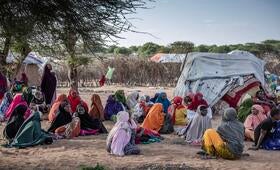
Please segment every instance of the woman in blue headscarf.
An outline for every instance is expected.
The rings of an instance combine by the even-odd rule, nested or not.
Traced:
[[[164,113],[168,113],[168,109],[171,104],[167,97],[167,94],[165,92],[161,92],[163,93],[160,93],[155,103],[161,103],[163,105],[163,109]]]

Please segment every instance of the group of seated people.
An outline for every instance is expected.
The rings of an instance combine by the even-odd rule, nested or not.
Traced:
[[[60,94],[51,106],[44,104],[44,98],[38,89],[33,93],[31,88],[25,88],[22,94],[17,94],[14,98],[10,92],[6,92],[3,100],[0,106],[0,117],[2,121],[7,120],[7,124],[4,130],[4,135],[8,142],[7,147],[17,147],[22,148],[42,144],[51,144],[54,140],[66,138],[73,138],[78,136],[91,135],[102,133],[108,133],[103,123],[104,120],[114,121],[114,126],[107,136],[106,145],[106,149],[110,154],[121,156],[133,154],[139,154],[140,150],[137,144],[146,144],[156,142],[160,142],[163,138],[160,134],[168,134],[174,132],[185,140],[188,144],[202,146],[202,151],[197,153],[203,156],[208,156],[221,157],[227,159],[236,159],[241,157],[243,153],[245,138],[255,142],[255,146],[251,148],[255,150],[260,148],[269,149],[280,149],[280,122],[280,109],[261,90],[257,93],[255,98],[249,97],[244,100],[238,108],[227,108],[222,116],[222,121],[216,130],[212,129],[212,110],[201,93],[189,94],[183,98],[179,96],[175,96],[170,102],[165,92],[158,92],[152,99],[147,95],[142,95],[137,91],[132,92],[126,96],[123,90],[118,90],[108,98],[104,109],[99,94],[92,94],[90,108],[87,104],[80,96],[78,91],[74,89],[70,90],[68,96],[65,94]],[[50,125],[46,131],[42,129],[40,121],[46,112]]]

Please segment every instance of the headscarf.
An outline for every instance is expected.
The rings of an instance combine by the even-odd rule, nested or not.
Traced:
[[[191,142],[197,141],[201,142],[202,139],[205,131],[210,128],[212,127],[211,120],[207,115],[202,115],[201,111],[201,107],[205,107],[207,106],[200,105],[198,108],[194,117],[189,123],[186,128],[185,134],[186,140],[189,143],[193,143]]]
[[[113,95],[110,95],[107,100],[107,101],[104,111],[104,116],[106,120],[110,120],[111,116],[113,115],[117,115],[117,113],[124,110],[124,109],[121,103],[117,102],[114,97]]]
[[[69,103],[65,102],[62,102],[59,107],[59,112],[54,120],[51,124],[48,130],[48,132],[55,132],[56,129],[71,122],[72,120],[72,118],[71,113],[70,113],[64,109]]]
[[[69,92],[68,99],[70,103],[72,112],[75,112],[78,105],[82,103],[82,104],[85,108],[87,113],[89,110],[87,104],[81,99],[78,93],[75,89],[71,88]],[[76,93],[76,97],[73,96],[73,93]]]
[[[59,95],[53,104],[50,110],[48,117],[49,121],[52,122],[55,118],[59,109],[60,104],[64,101],[68,101],[67,95],[63,94]]]
[[[156,103],[161,103],[163,106],[163,111],[164,113],[168,113],[168,108],[171,104],[170,101],[166,98],[164,100],[163,96],[165,95],[166,96],[168,95],[164,92],[161,92],[156,101]]]
[[[100,96],[97,94],[93,94],[91,98],[91,102],[92,102],[90,111],[89,112],[89,113],[92,118],[96,118],[101,120],[101,121],[105,120],[104,117],[104,111]]]
[[[7,79],[0,71],[0,100],[1,100],[8,89],[8,84]]]
[[[255,130],[258,125],[264,120],[267,118],[267,117],[263,108],[261,105],[254,105],[251,107],[257,110],[258,110],[258,114],[254,115],[256,114],[251,113],[246,119],[244,123],[244,125],[246,129]]]
[[[14,139],[11,143],[10,146],[15,147],[22,148],[43,144],[50,144],[52,143],[52,139],[51,136],[41,129],[40,117],[39,112],[34,112],[22,125],[18,131]]]
[[[237,120],[237,116],[236,111],[234,108],[230,108],[226,109],[222,117],[222,121],[220,125],[217,129],[217,131],[221,137],[226,143],[227,146],[231,152],[233,154],[237,157],[241,157],[243,151],[244,145],[244,127],[242,123]]]
[[[18,105],[13,111],[11,114],[11,115],[3,132],[5,134],[3,134],[6,139],[11,140],[15,137],[19,129],[23,123],[24,121],[24,115],[27,109],[27,106],[23,105]]]
[[[125,146],[129,143],[131,137],[132,131],[132,129],[136,129],[137,126],[136,125],[134,121],[129,118],[129,114],[127,112],[123,111],[122,111],[117,114],[117,121],[112,129],[109,134],[107,138],[106,143],[107,148],[109,148],[110,153],[115,155],[122,156],[124,155],[124,150]]]
[[[128,104],[126,103],[126,99],[124,94],[124,90],[117,90],[114,95],[115,95],[115,97],[116,101],[120,102],[124,105]]]
[[[157,98],[159,97],[160,93],[156,93],[154,97],[150,99],[151,102],[156,103]]]
[[[48,64],[47,64],[44,69],[44,72],[42,78],[41,86],[41,90],[44,95],[46,100],[46,104],[51,104],[53,97],[55,93],[57,84],[57,80],[54,73],[48,68]]]
[[[77,107],[76,113],[77,115],[80,119],[80,125],[82,130],[98,130],[99,133],[107,133],[107,131],[103,124],[102,123],[99,119],[93,119],[85,110],[84,106],[81,104],[80,103]]]
[[[195,94],[191,103],[188,107],[189,111],[190,110],[196,111],[198,107],[198,106],[203,105],[207,107],[208,107],[208,103],[203,99],[203,94],[199,92]],[[200,98],[202,99],[199,99]]]
[[[142,127],[147,129],[154,130],[158,132],[162,127],[164,123],[164,119],[163,106],[161,103],[157,103],[153,105],[143,122]]]
[[[9,106],[13,100],[13,97],[11,92],[9,91],[7,92],[6,92],[2,101],[0,105],[0,117],[4,118],[5,116],[6,111],[8,110]]]
[[[183,98],[179,96],[175,96],[172,101],[172,105],[169,107],[169,111],[168,111],[171,115],[172,116],[172,120],[173,124],[175,124],[176,116],[176,109],[180,109],[184,108],[183,104],[182,106]]]
[[[253,100],[251,98],[247,98],[249,99],[244,100],[241,104],[238,110],[238,120],[242,122],[244,122],[247,117],[251,112],[251,109],[253,105]]]
[[[127,100],[127,105],[131,111],[133,108],[134,108],[137,103],[137,100],[139,96],[139,93],[136,91],[132,92],[132,93],[128,95]]]
[[[27,108],[26,112],[25,113],[24,118],[26,119],[30,116],[31,112],[31,111],[28,106],[27,102],[25,101],[23,96],[21,94],[17,94],[14,98],[6,112],[5,115],[6,118],[9,119],[12,113],[17,106],[22,105],[26,106]]]

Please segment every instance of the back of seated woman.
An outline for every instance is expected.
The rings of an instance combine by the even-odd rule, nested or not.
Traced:
[[[211,129],[206,130],[204,134],[202,144],[202,148],[205,152],[205,154],[212,156],[220,157],[226,159],[237,159],[241,157],[243,152],[244,146],[244,127],[242,123],[237,120],[237,114],[235,109],[233,108],[230,108],[226,109],[223,115],[221,124],[218,126],[217,130]]]
[[[106,141],[106,151],[110,153],[117,156],[122,156],[127,155],[138,154],[140,153],[140,149],[136,146],[135,141],[136,127],[137,129],[136,123],[129,117],[129,113],[125,112],[126,111],[122,111],[117,114],[117,121],[112,129],[109,134]]]
[[[110,95],[107,100],[107,101],[104,111],[104,116],[106,120],[114,120],[116,115],[117,115],[118,112],[123,111],[124,111],[124,108],[121,103],[116,100],[114,95]]]

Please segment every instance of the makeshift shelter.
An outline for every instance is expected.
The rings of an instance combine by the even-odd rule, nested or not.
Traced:
[[[21,73],[24,72],[25,72],[27,76],[29,81],[28,84],[30,86],[39,86],[41,82],[42,73],[45,66],[48,61],[48,59],[40,56],[39,54],[34,52],[30,52],[24,60],[19,71],[18,72],[16,78],[19,79],[21,78]],[[10,52],[7,57],[6,60],[7,63],[12,63],[16,62],[16,58],[15,55],[17,54],[13,54]]]
[[[228,54],[212,53],[189,53],[187,57],[186,61],[180,77],[177,83],[174,93],[177,96],[184,96],[192,92],[192,93],[201,92],[204,96],[205,100],[209,103],[210,106],[214,106],[218,101],[222,101],[227,103],[230,107],[236,107],[239,103],[243,96],[247,94],[255,94],[261,84],[264,88],[265,83],[264,70],[265,62],[252,54],[248,52],[244,51],[234,51]]]
[[[186,56],[186,54],[170,54],[158,53],[149,59],[151,60],[151,61],[159,63],[180,63],[184,62],[184,60]]]

